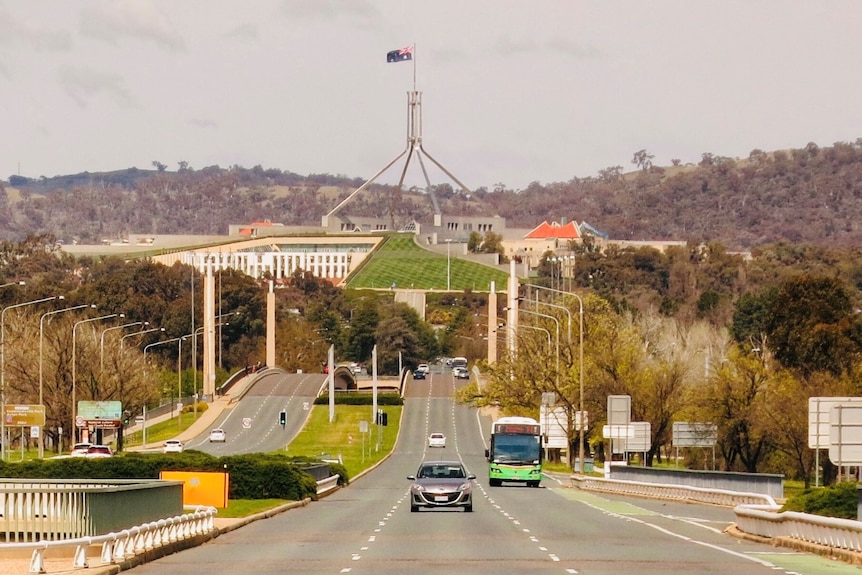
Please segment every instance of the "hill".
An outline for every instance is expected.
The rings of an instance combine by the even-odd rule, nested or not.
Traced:
[[[545,220],[567,219],[587,222],[618,240],[680,240],[720,242],[730,249],[745,249],[781,241],[831,247],[849,247],[862,242],[862,138],[853,143],[837,143],[824,149],[809,143],[805,148],[766,153],[758,149],[742,160],[704,154],[699,165],[657,167],[637,155],[638,170],[626,174],[621,166],[608,167],[596,176],[546,184],[535,182],[522,190],[482,188],[467,192],[443,183],[432,188],[443,212],[449,214],[503,216],[509,228],[531,228]],[[304,176],[275,169],[212,166],[201,170],[183,169],[177,172],[132,169],[100,174],[87,173],[36,180],[15,176],[0,184],[0,239],[19,240],[33,234],[50,234],[65,241],[97,242],[106,237],[120,237],[133,233],[172,234],[225,234],[229,224],[265,220],[292,225],[317,225],[322,215],[362,183],[361,179],[319,174]],[[394,219],[398,226],[412,220],[430,224],[433,217],[432,201],[422,189],[395,190],[390,186],[373,186],[360,194],[346,209],[353,215]]]

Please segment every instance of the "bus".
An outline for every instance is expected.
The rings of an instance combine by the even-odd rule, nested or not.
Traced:
[[[503,481],[512,482],[523,482],[532,487],[539,487],[542,476],[542,455],[540,425],[535,419],[524,417],[503,417],[492,423],[491,429],[490,448],[484,452],[489,462],[489,486],[500,486]]]

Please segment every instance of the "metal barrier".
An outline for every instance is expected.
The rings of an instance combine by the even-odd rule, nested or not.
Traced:
[[[690,501],[732,507],[744,504],[773,506],[777,508],[777,504],[771,496],[765,494],[709,489],[679,485],[661,484],[618,480],[588,476],[575,475],[570,478],[574,486],[587,490],[602,491],[629,495]]]
[[[29,543],[14,543],[0,544],[0,550],[32,550],[29,568],[29,573],[45,573],[44,562],[46,551],[67,547],[75,547],[72,563],[73,569],[90,567],[87,555],[88,548],[93,545],[101,545],[100,559],[102,564],[115,564],[134,556],[165,546],[210,533],[214,531],[214,518],[217,512],[216,508],[199,508],[194,512],[152,522],[99,536],[84,537],[60,541],[45,541]]]
[[[775,544],[783,544],[782,539],[807,542],[835,549],[840,549],[855,552],[862,552],[862,523],[855,520],[833,518],[797,512],[786,512],[778,513],[777,509],[766,506],[741,505],[734,508],[737,518],[737,528],[744,533],[772,539]]]
[[[7,542],[31,542],[49,540],[65,540],[102,534],[145,522],[173,516],[182,512],[182,482],[153,480],[49,480],[27,481],[0,479],[0,540]],[[116,513],[117,508],[122,508],[124,513]]]

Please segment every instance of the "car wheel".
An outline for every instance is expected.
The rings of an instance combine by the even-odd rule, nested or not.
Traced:
[[[501,485],[501,481],[497,479],[489,479],[489,483],[491,487],[496,487]]]
[[[411,504],[410,512],[418,512],[419,508],[418,506],[414,505]]]
[[[471,512],[473,511],[473,507],[472,504],[469,504],[464,507],[464,511],[467,512]]]
[[[537,488],[540,486],[540,482],[538,481],[534,481],[529,483],[530,487]]]

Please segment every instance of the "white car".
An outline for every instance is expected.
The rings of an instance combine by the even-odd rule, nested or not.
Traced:
[[[428,447],[437,447],[446,448],[446,436],[442,433],[431,433],[428,439]]]
[[[209,437],[209,442],[226,442],[226,435],[224,430],[219,428],[211,430]]]
[[[422,363],[424,364],[419,364],[415,370],[420,371],[426,374],[430,374],[430,366],[427,364]]]
[[[166,441],[163,447],[163,453],[178,453],[183,451],[184,447],[181,441],[175,439],[171,439]]]
[[[90,445],[84,457],[89,458],[108,458],[113,456],[112,450],[109,446],[103,445]]]
[[[70,453],[70,456],[77,457],[82,457],[86,456],[88,450],[92,444],[84,442],[82,443],[75,443]]]

